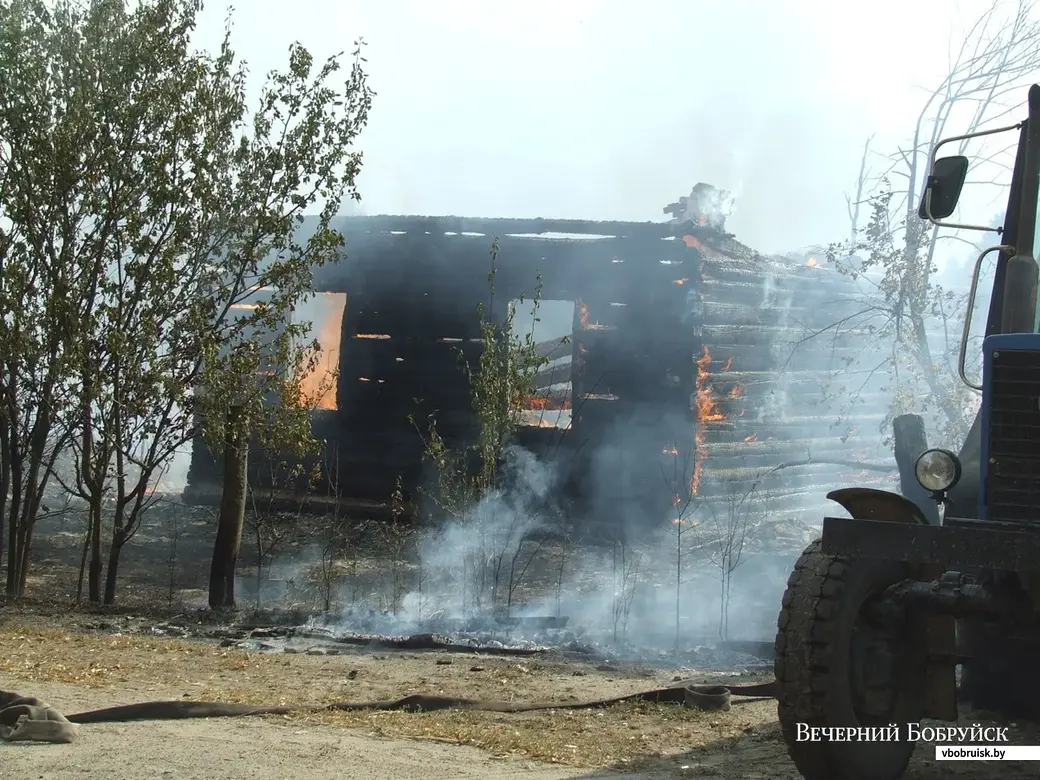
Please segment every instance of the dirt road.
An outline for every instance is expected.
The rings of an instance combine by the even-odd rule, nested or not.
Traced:
[[[84,725],[72,745],[0,744],[0,778],[67,780],[90,777],[102,780],[290,780],[321,777],[356,777],[372,780],[471,778],[554,780],[660,780],[677,777],[800,780],[783,747],[775,721],[775,702],[758,701],[736,704],[734,715],[752,724],[739,737],[717,741],[680,754],[659,756],[594,770],[540,763],[514,756],[497,757],[476,748],[427,739],[390,739],[361,728],[348,729],[279,718],[224,719]],[[45,682],[0,672],[0,688],[36,696],[68,713],[156,698],[154,692],[137,685],[102,690],[66,683]],[[936,780],[954,777],[1036,778],[1036,768],[1027,764],[980,765],[974,762],[935,762],[933,746],[921,744],[905,780]],[[1040,744],[1035,727],[1015,731],[1015,744]]]
[[[69,745],[0,744],[0,777],[30,780],[69,780],[88,777],[103,780],[290,780],[333,776],[385,780],[472,778],[555,780],[660,780],[677,777],[800,780],[783,749],[774,725],[766,723],[737,740],[710,746],[686,755],[658,758],[628,771],[616,769],[593,770],[568,768],[513,758],[495,758],[479,749],[431,741],[377,738],[358,730],[263,718],[83,725],[76,741]],[[0,688],[30,692],[68,713],[144,699],[140,696],[121,696],[68,684],[32,682],[0,672]],[[930,746],[922,745],[905,780],[937,780],[952,777],[990,777],[999,767],[970,762],[936,763]],[[1035,777],[1035,767],[1007,764],[1000,766],[1000,777],[1016,778]],[[772,703],[760,702],[737,706],[755,708],[754,719],[766,719]]]
[[[279,780],[336,776],[384,780],[448,777],[469,778],[503,778],[528,777],[540,780],[620,777],[612,773],[598,774],[523,761],[497,760],[474,748],[427,741],[377,739],[340,728],[253,718],[82,726],[77,740],[70,745],[14,744],[0,745],[0,777],[54,780],[89,777],[99,780]],[[96,690],[87,691],[74,685],[33,682],[32,693],[66,712],[113,705],[127,701]],[[0,689],[28,691],[25,681],[0,674]]]

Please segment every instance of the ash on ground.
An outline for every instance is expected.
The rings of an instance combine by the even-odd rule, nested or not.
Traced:
[[[364,628],[355,623],[347,629],[342,618],[318,615],[298,624],[286,624],[284,620],[243,616],[233,623],[213,625],[187,614],[158,624],[128,617],[120,621],[103,621],[88,627],[103,630],[219,642],[223,646],[258,652],[321,655],[336,655],[348,652],[441,651],[490,655],[559,657],[608,665],[615,663],[628,667],[649,666],[656,668],[709,670],[733,673],[760,673],[772,670],[772,647],[770,643],[726,641],[701,636],[680,641],[679,650],[649,650],[630,642],[616,642],[602,632],[557,626],[520,630],[515,626],[480,625],[478,621],[451,621],[442,619],[416,624],[413,631],[378,631],[379,619],[389,620],[388,616],[370,616]],[[555,617],[545,622],[566,622]]]

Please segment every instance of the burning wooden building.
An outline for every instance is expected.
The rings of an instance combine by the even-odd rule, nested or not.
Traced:
[[[670,223],[643,223],[393,216],[343,218],[335,227],[345,235],[346,259],[316,272],[316,288],[325,311],[301,314],[315,321],[330,365],[339,365],[338,384],[314,417],[317,434],[336,444],[340,495],[385,502],[399,477],[408,490],[421,482],[423,440],[415,424],[435,412],[440,432],[450,444],[472,440],[477,427],[459,354],[475,362],[481,349],[478,302],[501,319],[509,302],[540,292],[541,319],[568,320],[565,327],[537,339],[551,362],[538,378],[541,391],[524,413],[523,444],[554,458],[569,492],[601,519],[661,518],[676,501],[753,492],[777,513],[823,517],[826,491],[841,485],[876,483],[879,474],[856,467],[858,460],[889,461],[881,429],[888,402],[877,377],[855,374],[863,355],[874,348],[868,333],[839,325],[858,296],[853,281],[813,259],[796,261],[765,257],[736,242],[718,219],[700,219],[680,202]],[[195,443],[187,496],[211,495],[220,474],[203,444]],[[494,300],[489,299],[490,247],[498,237]]]

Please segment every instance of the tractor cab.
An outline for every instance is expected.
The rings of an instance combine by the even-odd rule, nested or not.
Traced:
[[[983,394],[980,410],[954,465],[949,454],[933,453],[920,464],[918,477],[928,481],[927,489],[942,485],[937,475],[928,476],[929,463],[955,478],[936,495],[957,517],[1000,519],[1007,511],[997,506],[989,511],[991,499],[1001,502],[1002,479],[1011,475],[990,457],[1000,458],[1001,440],[1031,434],[1035,443],[1040,436],[1040,430],[999,431],[1006,424],[1002,410],[1006,400],[1003,376],[1009,361],[1021,362],[1020,351],[1040,352],[1036,307],[1037,265],[1034,257],[1037,221],[1040,156],[1040,122],[1027,120],[1016,125],[945,139],[933,148],[930,170],[918,216],[937,227],[996,233],[998,239],[977,257],[971,281],[959,351],[958,372],[962,382]],[[1018,132],[1018,150],[1003,226],[994,227],[944,222],[955,210],[971,163],[964,155],[938,156],[944,146],[982,136]],[[969,338],[983,264],[990,256],[996,259],[992,293],[984,331],[982,384],[976,383],[965,373]],[[1035,85],[1028,93],[1031,117],[1038,89]],[[1038,405],[1025,403],[1024,413],[1040,412]],[[1029,470],[1033,475],[1040,475],[1036,467]],[[997,488],[993,497],[986,488]],[[997,372],[996,384],[992,381],[994,368]],[[1027,476],[1019,468],[1018,479]],[[997,477],[994,483],[987,476]]]
[[[804,550],[789,581],[778,620],[775,663],[779,720],[791,757],[806,780],[896,780],[904,775],[917,743],[921,719],[957,720],[959,700],[1019,717],[1040,718],[1040,673],[1034,663],[1040,652],[1040,339],[1037,324],[1037,263],[1034,256],[1040,174],[1040,85],[1029,88],[1027,117],[1016,125],[949,138],[935,145],[918,217],[936,227],[994,233],[997,239],[976,258],[958,361],[960,379],[981,393],[981,409],[959,453],[923,446],[900,472],[904,495],[867,488],[847,487],[829,494],[852,518],[824,517],[821,537]],[[960,153],[967,139],[1017,131],[1018,148],[1003,226],[951,223],[972,162]],[[994,255],[997,263],[985,329],[981,383],[973,383],[965,369],[969,331],[983,263]],[[940,513],[926,511],[920,495],[944,508]],[[940,156],[955,143],[959,153]]]

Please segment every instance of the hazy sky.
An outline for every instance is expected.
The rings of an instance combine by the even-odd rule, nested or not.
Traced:
[[[288,44],[297,39],[320,58],[349,49],[357,35],[367,39],[368,70],[377,96],[361,146],[365,156],[361,187],[364,212],[650,220],[664,219],[660,210],[701,180],[731,190],[738,199],[728,226],[741,241],[761,251],[783,251],[847,236],[844,192],[853,188],[864,138],[876,132],[875,147],[888,153],[909,134],[925,93],[945,72],[952,25],[979,15],[987,0],[873,0],[867,2],[735,0],[707,2],[699,0],[530,0],[515,3],[481,0],[241,0],[234,12],[236,50],[249,63],[254,91],[267,69],[284,66]],[[227,6],[213,2],[206,10],[196,41],[208,49],[219,41]]]

